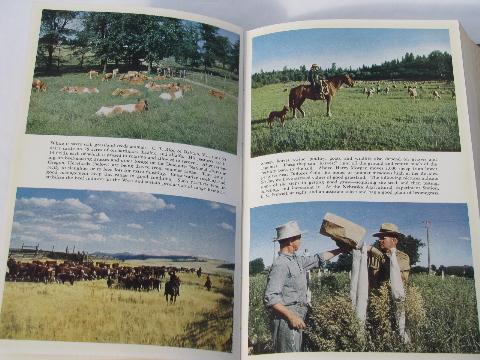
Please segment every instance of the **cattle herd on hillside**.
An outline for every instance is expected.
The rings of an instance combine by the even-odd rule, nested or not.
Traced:
[[[164,280],[165,287],[164,295],[168,303],[175,303],[176,297],[180,295],[180,289],[181,281],[178,273],[195,273],[199,279],[205,274],[207,278],[205,285],[209,292],[212,285],[210,277],[202,272],[202,268],[192,268],[169,266],[162,266],[144,265],[132,267],[116,263],[96,262],[90,261],[86,262],[47,260],[43,261],[35,260],[28,262],[19,261],[10,256],[7,262],[8,270],[6,276],[6,281],[47,283],[72,284],[79,281],[105,280],[108,288],[113,288],[137,291],[160,291]]]

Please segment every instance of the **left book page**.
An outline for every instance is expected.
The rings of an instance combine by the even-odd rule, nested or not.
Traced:
[[[21,123],[17,139],[8,217],[2,227],[0,269],[0,356],[34,356],[38,359],[69,356],[145,358],[239,359],[240,279],[241,156],[242,132],[240,119],[242,30],[232,25],[195,15],[152,8],[113,8],[45,3],[32,5],[31,44],[28,51],[29,65],[21,74],[24,85],[21,108],[14,121]]]

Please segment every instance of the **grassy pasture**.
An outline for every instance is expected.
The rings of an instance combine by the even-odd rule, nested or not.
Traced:
[[[40,77],[48,86],[48,90],[44,92],[31,91],[30,102],[26,132],[30,134],[80,136],[111,137],[156,140],[188,144],[210,148],[236,154],[237,134],[238,102],[235,97],[227,96],[222,100],[208,95],[208,89],[203,86],[193,84],[193,91],[185,93],[183,98],[173,101],[165,101],[159,98],[160,91],[150,91],[142,85],[132,85],[120,80],[101,82],[100,77],[90,80],[87,73]],[[94,115],[102,106],[135,103],[138,97],[121,98],[110,95],[117,88],[134,88],[141,91],[140,99],[147,99],[150,110],[142,113],[120,114],[106,117]],[[59,91],[63,86],[75,86],[98,87],[99,94],[70,94]],[[157,83],[184,82],[170,79],[156,82]]]
[[[191,348],[230,352],[233,321],[233,285],[229,277],[221,275],[211,275],[213,287],[210,293],[203,287],[206,277],[197,278],[196,274],[179,273],[182,283],[176,305],[167,305],[163,295],[164,281],[160,291],[141,292],[107,288],[106,280],[76,282],[73,286],[58,284],[45,284],[22,282],[5,284],[4,298],[0,321],[0,338],[13,339],[46,340],[85,342],[141,344]]]
[[[292,112],[287,115],[286,128],[282,128],[279,121],[275,122],[273,129],[269,129],[265,120],[272,110],[281,110],[284,104],[288,105],[288,90],[284,84],[274,84],[252,90],[252,144],[251,153],[252,157],[281,152],[317,150],[348,150],[371,151],[375,150],[404,151],[460,151],[460,142],[455,98],[452,98],[450,91],[454,86],[443,83],[431,82],[416,88],[420,98],[414,101],[409,97],[403,82],[389,82],[390,93],[375,94],[368,99],[363,92],[364,87],[376,87],[376,82],[363,82],[352,88],[342,87],[336,94],[331,104],[332,117],[326,117],[326,102],[306,100],[301,108],[307,113],[304,119],[297,111],[297,119],[293,119]],[[433,100],[432,90],[440,91],[441,99]]]
[[[390,322],[386,305],[388,300],[376,307],[376,319],[372,321],[371,307],[368,313],[365,334],[358,330],[363,328],[356,319],[349,299],[350,281],[347,273],[335,273],[318,278],[314,277],[311,284],[312,294],[312,310],[307,316],[307,334],[310,338],[310,351],[394,352],[441,353],[480,353],[480,335],[474,283],[473,279],[454,277],[448,277],[443,280],[438,276],[432,276],[415,274],[410,277],[406,305],[406,324],[410,337],[410,343],[403,343],[395,332],[390,329],[380,326]],[[270,316],[263,304],[263,299],[267,278],[264,273],[250,277],[248,337],[252,353],[256,354],[273,352],[270,328]],[[369,304],[373,303],[372,296]]]

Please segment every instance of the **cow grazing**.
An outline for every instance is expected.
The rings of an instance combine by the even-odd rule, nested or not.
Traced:
[[[87,74],[88,74],[90,79],[93,79],[93,77],[97,77],[99,76],[99,72],[94,70],[90,70]]]
[[[105,73],[102,78],[102,82],[105,81],[111,80],[113,77],[113,73]]]
[[[411,99],[412,97],[414,101],[415,99],[416,101],[416,99],[418,95],[416,87],[408,87],[408,93]]]
[[[103,116],[107,116],[113,114],[125,113],[142,112],[148,110],[148,104],[146,100],[138,100],[136,104],[115,105],[110,107],[104,106],[99,109],[96,113],[96,115]]]
[[[35,89],[37,92],[41,91],[45,92],[47,89],[47,84],[41,80],[38,79],[34,79],[32,82],[32,89]]]
[[[225,95],[224,93],[216,90],[210,89],[212,90],[209,90],[208,94],[221,100],[223,100]]]
[[[439,92],[436,90],[435,89],[432,93],[432,95],[435,101],[436,100],[441,98]]]

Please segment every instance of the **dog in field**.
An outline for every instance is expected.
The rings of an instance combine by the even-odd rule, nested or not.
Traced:
[[[286,114],[288,113],[289,109],[285,104],[283,108],[281,111],[271,111],[267,119],[267,122],[270,128],[272,128],[275,120],[277,117],[279,119],[282,125],[283,128],[285,125]]]

